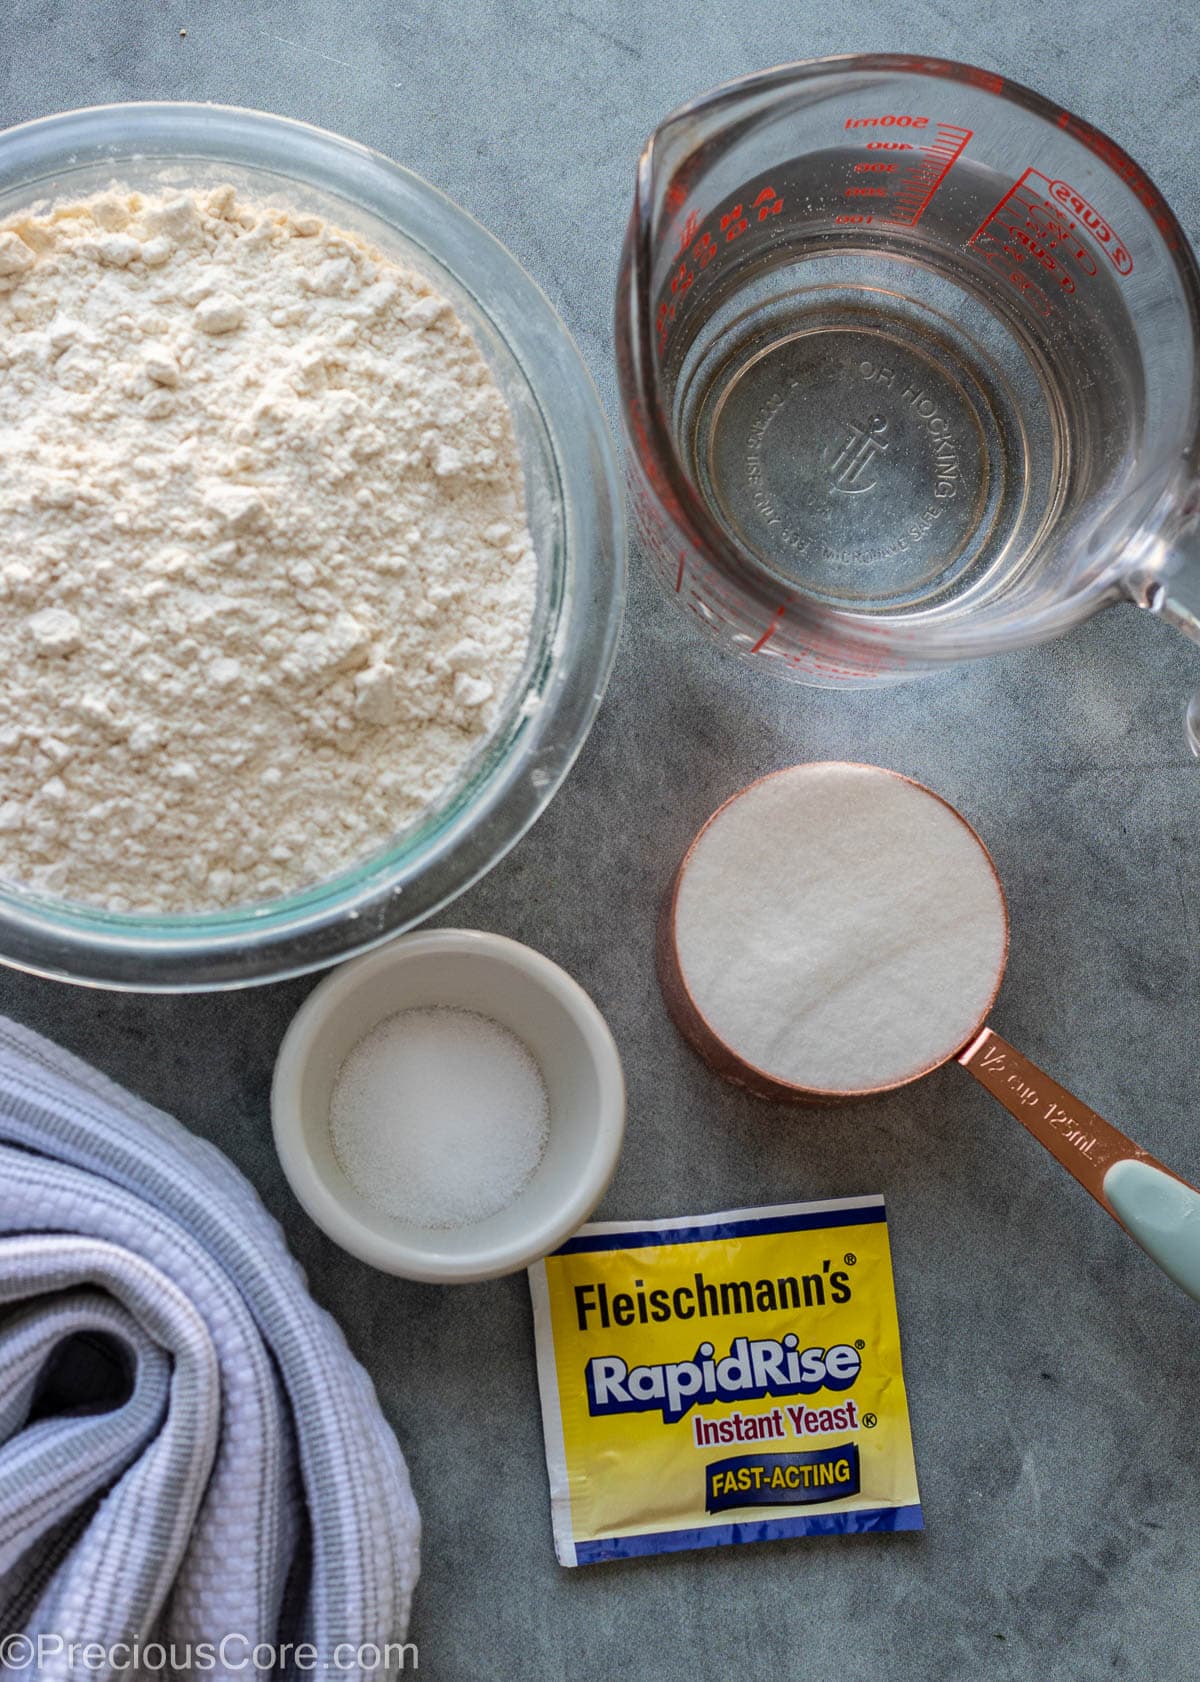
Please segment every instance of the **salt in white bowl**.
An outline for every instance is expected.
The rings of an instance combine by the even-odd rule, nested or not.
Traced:
[[[477,931],[439,930],[405,936],[337,969],[312,992],[288,1028],[276,1061],[271,1103],[275,1143],[285,1175],[305,1211],[340,1247],[383,1271],[428,1282],[473,1282],[516,1271],[555,1249],[590,1216],[613,1175],[624,1135],[625,1082],[615,1041],[595,1004],[573,979],[543,955],[505,937]],[[549,1103],[549,1142],[532,1178],[507,1207],[477,1223],[450,1228],[425,1228],[396,1218],[368,1202],[351,1184],[333,1153],[329,1121],[332,1092],[346,1054],[378,1023],[403,1010],[435,1006],[472,1010],[506,1027],[527,1046],[542,1072]]]

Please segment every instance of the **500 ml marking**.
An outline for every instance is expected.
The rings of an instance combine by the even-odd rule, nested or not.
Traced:
[[[881,115],[846,118],[844,128],[853,131],[870,130],[876,135],[888,130],[888,137],[866,140],[865,149],[888,156],[856,161],[852,167],[853,182],[843,190],[846,200],[882,201],[834,216],[838,224],[863,225],[875,222],[914,227],[971,138],[974,131],[930,117],[888,113]],[[900,133],[914,138],[899,138]]]

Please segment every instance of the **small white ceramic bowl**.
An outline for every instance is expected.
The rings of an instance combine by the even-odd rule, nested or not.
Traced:
[[[516,1271],[553,1250],[585,1221],[605,1191],[615,1169],[624,1132],[625,1090],[619,1054],[607,1024],[585,991],[551,960],[510,939],[478,931],[440,930],[406,936],[337,969],[312,992],[288,1028],[277,1058],[272,1089],[272,1117],[276,1146],[287,1180],[308,1214],[339,1246],[382,1271],[430,1282],[472,1282]],[[547,1149],[530,1183],[511,1205],[479,1223],[450,1229],[421,1228],[375,1209],[352,1187],[333,1154],[329,1131],[330,1099],[338,1071],[351,1048],[381,1020],[404,1009],[442,1005],[477,1011],[508,1028],[525,1043],[541,1068],[549,1099],[550,1125]]]

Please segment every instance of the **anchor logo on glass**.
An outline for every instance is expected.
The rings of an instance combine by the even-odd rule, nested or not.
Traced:
[[[836,454],[830,459],[831,445],[824,452],[833,489],[844,494],[862,494],[873,489],[878,481],[868,474],[876,458],[888,449],[888,420],[884,417],[874,414],[864,426],[848,423],[845,438]]]

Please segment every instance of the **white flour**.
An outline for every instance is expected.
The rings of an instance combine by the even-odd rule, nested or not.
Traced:
[[[228,186],[204,193],[99,196],[0,227],[0,876],[117,910],[195,910],[277,895],[328,875],[385,842],[444,788],[491,727],[528,647],[537,565],[524,516],[521,474],[508,409],[468,331],[441,296],[352,235],[312,217],[240,199]]]

